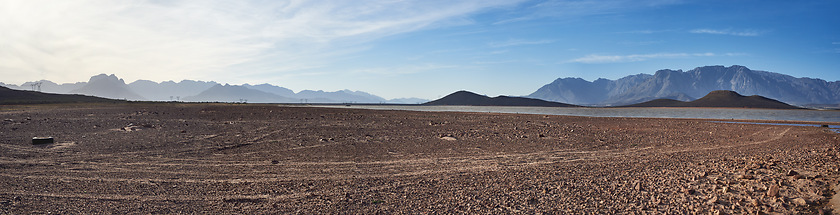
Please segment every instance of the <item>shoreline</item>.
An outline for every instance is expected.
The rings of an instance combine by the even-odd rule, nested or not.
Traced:
[[[519,114],[544,115],[567,116],[596,117],[636,118],[677,119],[717,120],[728,120],[732,121],[743,120],[766,122],[805,122],[809,124],[821,124],[840,125],[840,120],[836,121],[819,121],[797,120],[763,119],[749,119],[727,118],[698,118],[676,117],[670,117],[666,116],[660,117],[648,115],[632,116],[597,116],[593,114],[571,114],[543,112],[522,112],[502,111],[502,109],[524,108],[537,109],[554,109],[558,110],[579,109],[588,109],[607,110],[611,109],[640,110],[759,110],[772,111],[776,110],[781,111],[832,111],[830,110],[812,110],[806,109],[802,110],[778,109],[731,108],[697,108],[693,107],[689,108],[675,107],[653,108],[648,107],[604,108],[574,107],[521,107],[499,106],[415,106],[416,108],[393,109],[383,108],[381,109],[362,106],[326,106],[312,105],[302,107],[320,107],[325,108],[348,109],[381,110],[413,111],[426,112],[449,112],[472,113],[496,113]],[[486,110],[480,111],[476,108],[482,108]],[[412,107],[410,106],[394,106],[397,107]],[[388,107],[387,106],[372,106],[375,107]],[[286,106],[289,107],[301,107],[299,106]],[[468,109],[477,109],[473,111]]]

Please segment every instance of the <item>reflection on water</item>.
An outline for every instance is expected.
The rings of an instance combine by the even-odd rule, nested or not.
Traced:
[[[840,111],[812,110],[784,110],[762,109],[739,109],[717,108],[567,108],[545,107],[510,107],[488,106],[403,106],[371,105],[354,105],[352,106],[320,106],[324,107],[353,108],[367,109],[388,110],[429,111],[483,112],[560,115],[604,117],[639,117],[662,118],[688,118],[711,119],[730,119],[763,120],[808,121],[823,122],[840,122]]]

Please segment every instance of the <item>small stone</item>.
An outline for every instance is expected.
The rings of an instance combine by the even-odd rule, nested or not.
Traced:
[[[793,203],[797,205],[802,206],[808,205],[808,202],[802,198],[796,198],[792,200]]]
[[[738,177],[736,178],[741,179],[753,179],[753,176],[745,174],[740,174],[736,176]]]
[[[457,139],[453,137],[447,136],[443,137],[442,137],[439,139],[450,141],[456,141]]]
[[[778,196],[779,192],[779,186],[775,184],[774,184],[770,186],[766,193],[766,195],[770,197],[774,197]]]
[[[789,170],[787,173],[787,176],[792,176],[799,175],[799,173],[793,170]]]
[[[716,196],[711,198],[705,203],[708,205],[713,205],[718,202],[718,196],[717,198]]]
[[[531,198],[528,200],[528,204],[535,205],[539,203],[539,202],[540,201],[535,198]]]

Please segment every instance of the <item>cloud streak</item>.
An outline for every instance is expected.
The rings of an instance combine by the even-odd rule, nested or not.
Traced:
[[[492,0],[488,1],[471,0],[454,2],[444,1],[396,1],[384,0],[362,1],[214,1],[192,0],[152,1],[117,1],[103,0],[67,1],[31,0],[31,1],[0,1],[0,29],[5,30],[0,36],[0,76],[9,77],[3,81],[21,81],[47,79],[61,81],[85,81],[77,79],[101,73],[115,73],[128,80],[143,78],[157,80],[184,79],[220,79],[235,80],[245,75],[297,72],[329,64],[330,57],[343,56],[365,49],[365,44],[383,37],[433,28],[469,24],[468,15],[486,10],[517,3],[513,1]]]
[[[506,41],[500,42],[493,42],[488,45],[491,47],[497,48],[513,46],[530,45],[550,44],[556,42],[553,40],[529,40],[515,39],[511,39]]]
[[[688,32],[695,34],[711,34],[722,35],[739,36],[750,37],[759,36],[764,33],[760,31],[751,30],[747,30],[737,31],[730,30],[702,29],[695,29]]]
[[[723,54],[707,53],[657,53],[653,54],[644,54],[622,55],[599,55],[595,54],[567,61],[567,63],[581,63],[590,64],[613,63],[634,62],[651,60],[652,59],[683,58],[700,57],[730,56],[742,56],[747,54],[737,53],[727,53]]]
[[[678,4],[682,2],[678,0],[641,0],[637,1],[617,0],[549,0],[545,1],[540,1],[534,4],[522,8],[521,13],[516,14],[512,17],[495,22],[494,24],[506,24],[544,18],[558,18],[579,17],[593,15],[619,13],[623,11],[634,10],[641,8],[654,7],[665,5]]]

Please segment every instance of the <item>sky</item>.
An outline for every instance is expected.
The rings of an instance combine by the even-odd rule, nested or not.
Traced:
[[[577,77],[590,81],[600,78],[613,79],[640,73],[652,74],[661,69],[687,70],[708,65],[742,65],[751,69],[835,81],[840,79],[840,0],[793,1],[757,0],[626,0],[360,0],[356,1],[282,0],[0,0],[0,82],[15,84],[44,79],[59,83],[82,82],[97,74],[114,74],[129,83],[139,79],[157,81],[202,80],[233,84],[271,84],[295,90],[360,90],[390,99],[409,97],[436,99],[461,89],[487,95],[527,95],[558,78]]]

